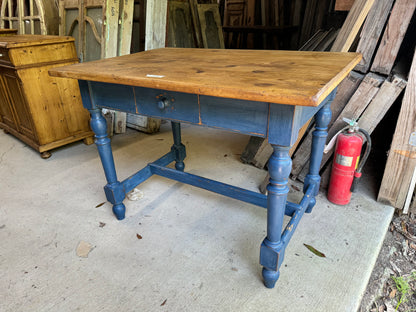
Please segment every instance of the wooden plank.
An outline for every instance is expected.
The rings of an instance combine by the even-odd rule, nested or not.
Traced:
[[[361,57],[358,53],[341,53],[321,52],[242,50],[165,48],[127,55],[112,59],[89,62],[53,70],[51,74],[64,77],[96,81],[98,78],[104,82],[163,89],[173,91],[228,98],[293,105],[318,106],[347,75],[352,68],[360,61]],[[199,64],[197,69],[194,64]]]
[[[269,159],[273,152],[273,147],[269,144],[267,140],[263,140],[263,142],[260,146],[251,163],[252,164],[256,167],[262,169],[264,168]]]
[[[379,91],[358,120],[358,126],[366,131],[371,134],[401,93],[406,86],[407,81],[397,76],[394,76],[392,81],[384,81]]]
[[[251,163],[261,145],[262,145],[265,139],[260,137],[251,136],[248,143],[247,143],[246,147],[240,157],[241,161],[244,163]]]
[[[104,30],[103,31],[101,39],[101,43],[102,47],[101,52],[101,58],[108,58],[117,56],[117,52],[118,44],[117,46],[118,38],[118,33],[119,11],[120,7],[119,4],[119,0],[106,0],[106,5],[104,6],[105,10],[105,16],[106,24],[103,25]],[[87,9],[85,9],[85,14],[87,13]]]
[[[388,204],[400,209],[403,208],[412,177],[416,164],[416,144],[410,141],[412,135],[416,130],[416,52],[413,58],[407,86],[404,96],[396,127],[386,165],[378,197],[378,201]]]
[[[303,51],[315,51],[315,49],[321,42],[326,36],[329,32],[330,31],[327,31],[320,29],[298,50]]]
[[[146,21],[145,50],[150,50],[165,47],[166,30],[167,14],[167,0],[147,0],[146,7]]]
[[[356,0],[353,5],[338,35],[331,49],[333,51],[348,52],[353,43],[371,8],[375,0]]]
[[[126,131],[126,117],[127,117],[125,112],[115,111],[114,126],[114,133],[118,134],[127,132]]]
[[[335,98],[331,105],[332,115],[331,121],[327,127],[331,127],[334,122],[338,117],[342,110],[345,106],[351,97],[355,92],[359,86],[364,77],[364,76],[360,74],[355,72],[351,72],[341,83],[338,88],[336,97]],[[292,170],[291,174],[294,179],[296,178],[307,163],[310,157],[312,138],[312,132],[309,132],[300,146],[294,155],[292,162]]]
[[[198,4],[197,8],[198,10],[198,15],[201,27],[201,30],[203,45],[204,48],[225,49],[220,15],[219,11],[218,4]]]
[[[120,3],[120,18],[119,16],[120,21],[118,39],[119,37],[118,44],[118,55],[123,55],[130,54],[131,42],[132,37],[133,19],[134,4],[134,0],[121,0]]]
[[[335,5],[334,11],[347,11],[351,10],[352,7],[355,1],[356,0],[336,0]]]
[[[416,214],[416,192],[413,193],[413,198],[409,208],[409,213],[414,214]]]
[[[332,29],[327,35],[316,48],[316,51],[328,51],[330,47],[334,42],[339,33],[339,29]]]
[[[394,5],[386,28],[381,41],[376,55],[372,64],[371,71],[387,75],[391,72],[402,42],[412,17],[416,8],[416,1],[412,0],[397,0]]]
[[[165,47],[166,32],[167,14],[167,0],[146,0],[146,8],[145,12],[146,16],[145,35],[145,50],[150,50]],[[158,119],[147,117],[147,130],[144,132],[153,133],[159,131],[161,121]]]
[[[391,8],[393,4],[394,0],[380,0],[375,2],[369,13],[360,35],[360,40],[357,48],[357,52],[362,53],[363,58],[360,62],[354,69],[363,73],[367,73],[370,67],[373,56],[383,29],[389,15]]]

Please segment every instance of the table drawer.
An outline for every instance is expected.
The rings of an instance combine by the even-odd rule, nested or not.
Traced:
[[[254,136],[267,137],[267,131],[269,108],[269,104],[265,102],[258,102],[206,96],[201,95],[200,100],[201,120],[202,124],[212,127],[221,128]]]
[[[181,121],[193,123],[199,123],[199,108],[197,95],[184,93],[167,91],[147,88],[135,87],[135,95],[138,113],[149,116],[178,121]]]
[[[111,84],[99,82],[90,82],[90,91],[94,104],[100,107],[118,110],[125,112],[144,115],[154,117],[171,120],[188,122],[193,123],[199,123],[199,112],[198,99],[198,95],[167,91],[157,89],[137,87],[133,87],[125,85]]]

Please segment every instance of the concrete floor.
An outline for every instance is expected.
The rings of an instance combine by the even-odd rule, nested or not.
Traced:
[[[331,205],[321,193],[313,213],[304,216],[287,250],[279,281],[274,289],[266,289],[262,284],[259,260],[259,247],[266,230],[266,210],[258,207],[156,176],[139,186],[145,197],[136,201],[126,200],[127,218],[119,222],[113,217],[110,204],[95,207],[106,200],[103,191],[104,176],[95,146],[77,143],[55,150],[49,160],[41,160],[38,153],[16,139],[0,132],[0,241],[0,311],[255,311],[355,311],[358,307],[394,209],[378,204],[367,194],[354,194],[351,204],[344,207]],[[183,129],[183,141],[187,148],[186,171],[256,191],[266,172],[241,163],[238,158],[248,140],[248,136],[186,125]],[[163,124],[160,134],[146,135],[132,130],[113,138],[113,147],[119,178],[123,179],[169,150],[172,143],[169,124]],[[79,257],[75,249],[82,240],[93,247],[87,258]],[[317,257],[302,244],[309,244],[325,254],[325,258]],[[291,196],[296,196],[296,186],[291,188]]]

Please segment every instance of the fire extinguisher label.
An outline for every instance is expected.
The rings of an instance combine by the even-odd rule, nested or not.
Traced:
[[[349,156],[344,156],[340,154],[337,154],[336,157],[336,163],[343,166],[351,167],[353,159],[353,157]]]

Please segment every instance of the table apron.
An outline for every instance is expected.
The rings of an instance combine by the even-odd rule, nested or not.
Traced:
[[[290,146],[295,143],[300,128],[329,100],[333,99],[335,91],[330,94],[318,107],[307,107],[241,100],[169,91],[164,90],[80,80],[79,84],[84,107],[88,109],[105,108],[146,116],[216,128],[259,137],[268,138],[269,143],[285,146]]]

